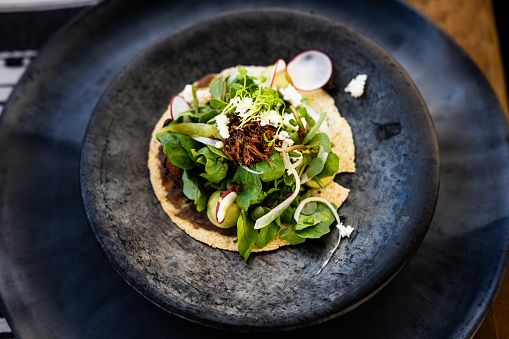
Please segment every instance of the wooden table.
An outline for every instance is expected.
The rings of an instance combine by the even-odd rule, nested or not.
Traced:
[[[509,108],[499,42],[494,19],[494,15],[491,0],[405,0],[410,4],[422,12],[440,27],[466,52],[482,71],[496,94],[509,121]],[[509,338],[509,274],[508,274],[490,312],[474,337],[476,339]]]

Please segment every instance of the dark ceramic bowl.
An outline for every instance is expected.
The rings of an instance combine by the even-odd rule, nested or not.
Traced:
[[[93,115],[83,144],[81,164],[81,183],[83,202],[92,231],[110,263],[127,282],[145,297],[169,312],[206,325],[243,331],[271,331],[301,327],[320,322],[346,313],[371,297],[392,279],[410,259],[420,244],[431,222],[438,193],[439,170],[438,147],[433,124],[423,99],[407,74],[388,53],[359,33],[337,22],[312,14],[290,10],[260,9],[229,12],[180,30],[142,52],[118,75],[104,94]],[[336,181],[352,190],[340,212],[355,229],[352,237],[344,240],[328,265],[319,276],[315,274],[337,240],[337,228],[321,239],[267,253],[253,254],[246,264],[239,254],[212,248],[189,237],[166,216],[152,190],[147,169],[147,157],[150,135],[155,124],[168,105],[170,98],[188,83],[205,75],[235,65],[269,65],[279,58],[287,60],[307,49],[319,49],[331,57],[334,71],[328,90],[352,128],[356,147],[357,173],[338,175]],[[342,90],[351,79],[362,72],[368,75],[365,95],[355,100]]]

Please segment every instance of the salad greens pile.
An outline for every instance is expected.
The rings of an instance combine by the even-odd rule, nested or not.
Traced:
[[[189,109],[164,126],[155,137],[163,146],[163,150],[172,164],[184,170],[182,176],[183,192],[187,198],[192,199],[199,213],[216,203],[208,204],[210,196],[216,191],[224,192],[229,190],[236,195],[235,203],[240,207],[233,220],[227,220],[228,227],[236,226],[240,254],[247,260],[254,246],[262,248],[278,235],[291,244],[299,244],[310,238],[319,238],[330,232],[330,226],[337,217],[337,207],[320,198],[313,198],[308,186],[324,188],[324,182],[330,182],[338,170],[339,158],[333,151],[325,118],[327,113],[319,114],[308,105],[309,100],[299,94],[288,84],[286,91],[294,91],[291,99],[268,85],[266,76],[255,77],[249,74],[245,68],[239,66],[238,71],[225,78],[218,76],[210,86],[211,100],[207,103],[199,103],[196,87],[192,86],[193,99]],[[208,217],[218,214],[214,211]],[[216,219],[214,224],[219,225]]]

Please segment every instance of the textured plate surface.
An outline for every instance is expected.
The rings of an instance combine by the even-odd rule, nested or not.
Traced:
[[[258,9],[229,12],[185,28],[139,54],[119,75],[105,93],[92,116],[83,144],[81,168],[82,193],[87,216],[103,250],[119,273],[149,300],[180,316],[217,327],[231,327],[245,331],[300,327],[342,314],[368,298],[398,272],[416,250],[429,227],[437,199],[439,166],[437,140],[427,108],[413,83],[396,61],[371,41],[343,25],[315,14],[279,9]],[[309,49],[319,49],[331,57],[334,70],[330,91],[340,111],[351,125],[356,145],[356,173],[337,177],[340,183],[352,190],[340,212],[356,230],[352,237],[344,241],[320,275],[315,275],[337,241],[337,229],[318,241],[309,241],[299,246],[288,246],[269,253],[253,254],[247,262],[237,253],[214,249],[189,237],[166,216],[151,189],[146,162],[151,132],[173,96],[189,83],[211,72],[216,72],[233,65],[269,65],[279,58],[289,60],[300,52]],[[360,73],[368,74],[366,93],[356,100],[343,90],[350,80]]]
[[[155,8],[148,1],[135,5],[120,1],[108,1],[89,13],[49,44],[31,65],[5,108],[0,125],[0,289],[2,308],[18,338],[183,338],[238,338],[239,334],[206,328],[171,315],[148,301],[127,285],[105,260],[88,227],[80,199],[79,168],[81,145],[90,116],[107,86],[126,64],[145,47],[173,31],[219,11],[246,6],[269,6],[292,7],[317,13],[345,23],[370,37],[391,53],[410,75],[423,95],[434,121],[440,147],[441,175],[439,198],[432,224],[423,242],[410,262],[380,293],[350,313],[326,323],[290,333],[320,338],[341,335],[346,338],[462,338],[472,336],[488,311],[506,269],[509,235],[509,144],[507,123],[497,99],[481,73],[467,56],[432,24],[401,3],[374,0],[341,2],[317,1],[311,2],[266,0],[246,1],[241,4],[228,1],[195,1],[190,8],[189,2],[170,2]]]

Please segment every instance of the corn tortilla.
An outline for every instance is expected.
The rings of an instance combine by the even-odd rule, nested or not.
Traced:
[[[177,185],[168,178],[164,178],[168,182],[164,186],[161,168],[162,164],[159,159],[160,143],[154,138],[158,131],[162,128],[165,121],[171,117],[169,108],[161,117],[155,126],[151,137],[148,158],[148,166],[152,187],[163,209],[175,224],[193,238],[215,248],[233,251],[238,251],[238,245],[237,236],[230,236],[221,234],[215,231],[195,226],[191,221],[178,216],[179,206],[194,203],[181,194],[180,201],[168,200],[168,190],[177,189]],[[320,113],[324,111],[328,112],[326,120],[330,127],[331,133],[331,141],[334,145],[333,150],[339,157],[340,161],[338,172],[355,172],[355,151],[351,129],[345,119],[341,117],[332,97],[323,90],[319,89],[311,92],[300,92],[311,99],[310,106]],[[312,189],[313,195],[323,197],[339,207],[348,196],[349,190],[333,181],[323,189]],[[251,252],[270,251],[289,244],[281,239],[277,236],[262,249],[255,246]],[[266,68],[259,66],[247,66],[246,68],[249,73],[257,76]],[[231,67],[219,73],[225,77],[235,71],[238,67]]]

